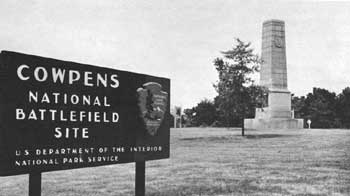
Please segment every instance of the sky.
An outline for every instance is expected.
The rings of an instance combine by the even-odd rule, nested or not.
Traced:
[[[298,96],[311,92],[313,87],[325,88],[337,93],[349,85],[350,77],[350,2],[342,1],[274,1],[186,0],[106,0],[102,1],[90,0],[59,0],[55,1],[35,0],[1,0],[0,15],[0,49],[13,51],[94,65],[164,77],[171,79],[171,105],[191,108],[204,99],[213,99],[217,94],[212,85],[219,79],[213,64],[215,57],[222,57],[220,52],[232,49],[235,37],[251,43],[255,53],[260,55],[262,24],[265,20],[278,19],[285,20],[288,87],[291,92]]]

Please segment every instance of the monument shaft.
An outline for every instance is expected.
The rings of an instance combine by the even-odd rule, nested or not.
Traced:
[[[274,89],[283,90],[287,90],[287,75],[286,58],[285,35],[284,21],[272,20],[263,22],[262,41],[262,54],[261,54],[263,62],[261,69],[260,85],[267,86],[270,90]]]

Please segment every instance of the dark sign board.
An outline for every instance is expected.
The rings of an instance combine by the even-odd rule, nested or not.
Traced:
[[[170,116],[170,80],[163,78],[117,70],[41,57],[5,51],[0,53],[0,176],[69,169],[168,158],[169,154]]]

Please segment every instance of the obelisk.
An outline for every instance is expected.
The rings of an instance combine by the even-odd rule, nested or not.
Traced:
[[[254,119],[245,119],[245,127],[248,128],[256,129],[293,128],[303,128],[303,119],[294,119],[291,110],[291,94],[288,90],[287,79],[286,52],[285,29],[284,21],[278,20],[268,20],[263,23],[262,36],[262,62],[260,74],[260,85],[265,86],[268,90],[268,107],[256,109],[256,114]]]

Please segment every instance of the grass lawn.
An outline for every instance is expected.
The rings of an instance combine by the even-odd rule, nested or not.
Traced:
[[[218,195],[222,196],[241,195],[335,195],[350,195],[350,130],[335,129],[331,130],[310,129],[300,130],[248,131],[246,137],[241,137],[239,129],[210,128],[171,129],[171,158],[166,160],[150,161],[146,163],[146,196],[191,196],[207,196]],[[48,196],[94,196],[121,196],[134,195],[134,163],[107,166],[43,173],[42,182],[42,196]],[[0,196],[20,196],[28,194],[28,174],[9,177],[0,177]]]

